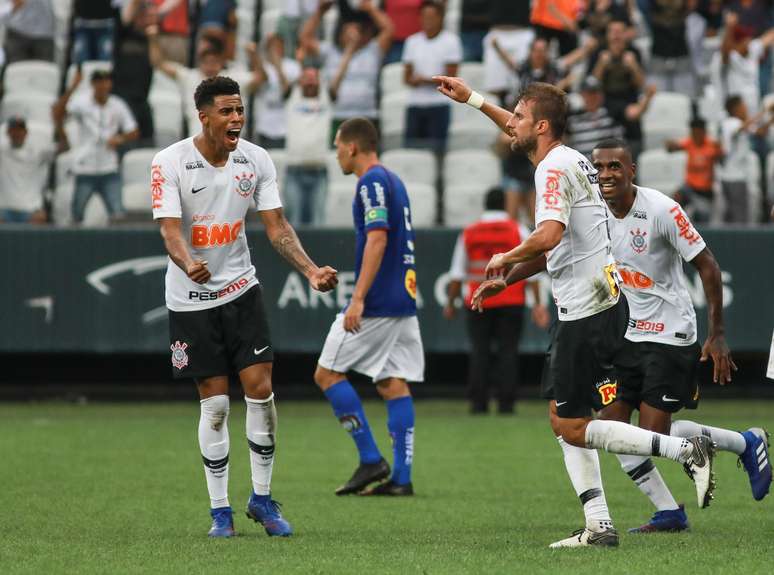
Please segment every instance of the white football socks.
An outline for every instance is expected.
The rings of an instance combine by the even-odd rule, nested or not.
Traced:
[[[200,401],[200,418],[198,430],[198,439],[204,467],[206,480],[212,508],[228,507],[229,444],[228,419],[230,405],[228,395],[216,395]]]
[[[718,450],[729,451],[741,456],[746,448],[746,443],[744,438],[739,432],[698,424],[694,422],[685,420],[677,420],[672,423],[670,431],[671,435],[685,438],[700,435],[704,435],[711,438],[716,444]]]
[[[668,458],[684,464],[693,452],[693,445],[685,439],[678,437],[673,437],[656,433],[622,422],[606,420],[592,420],[587,425],[585,435],[585,443],[588,448],[599,449],[618,454],[641,455],[655,455]]]
[[[635,483],[642,493],[646,495],[654,505],[658,511],[675,510],[679,507],[659,472],[649,457],[634,455],[618,454],[617,457],[623,469]]]
[[[246,434],[250,451],[250,455],[253,489],[256,495],[269,495],[274,457],[277,416],[273,392],[268,399],[262,400],[244,397],[247,405],[246,424]]]
[[[614,527],[610,517],[602,484],[598,454],[596,450],[577,447],[565,442],[562,437],[556,437],[563,451],[565,466],[576,493],[583,506],[587,530],[598,532]]]

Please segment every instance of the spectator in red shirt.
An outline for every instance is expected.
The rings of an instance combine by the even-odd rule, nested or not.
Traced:
[[[399,62],[402,60],[403,47],[405,42],[408,37],[420,31],[421,27],[421,22],[420,13],[423,0],[384,0],[383,5],[383,9],[392,21],[394,26],[393,41],[390,49],[387,53],[384,60],[384,64]]]
[[[714,166],[722,157],[722,150],[718,142],[707,135],[705,120],[696,117],[690,123],[690,137],[680,140],[670,140],[665,143],[668,152],[685,151],[687,154],[685,181],[679,192],[681,202],[693,221],[697,223],[709,222],[711,217],[714,199],[713,193],[714,179]]]

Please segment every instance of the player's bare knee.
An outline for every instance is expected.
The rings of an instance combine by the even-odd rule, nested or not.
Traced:
[[[582,419],[577,419],[557,418],[558,420],[559,433],[566,443],[579,447],[585,447],[585,434],[587,421]]]
[[[241,371],[239,375],[245,395],[250,398],[262,400],[267,399],[272,395],[272,383],[271,379],[272,371],[272,367],[270,363],[261,363],[249,367]]]
[[[325,391],[332,386],[346,378],[345,374],[339,373],[323,367],[318,364],[314,374],[314,380],[317,386],[323,391]]]
[[[406,397],[411,395],[410,389],[406,380],[397,378],[390,378],[376,382],[376,389],[380,396],[385,400],[390,400],[402,397]]]

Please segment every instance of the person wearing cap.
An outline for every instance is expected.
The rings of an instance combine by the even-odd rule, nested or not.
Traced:
[[[7,223],[45,223],[46,214],[43,208],[43,192],[48,176],[48,168],[54,158],[57,151],[53,143],[36,142],[29,138],[25,117],[15,116],[7,120],[6,137],[0,138],[0,221]]]
[[[76,120],[79,130],[78,140],[74,143],[75,157],[73,168],[75,175],[75,188],[72,204],[72,216],[75,223],[82,223],[87,202],[95,192],[101,196],[112,219],[120,218],[123,214],[121,180],[119,170],[119,159],[117,150],[129,142],[138,139],[139,131],[133,115],[124,100],[111,93],[112,87],[112,77],[110,71],[98,69],[91,74],[91,90],[72,97],[82,79],[81,70],[77,71],[71,85],[54,105],[53,113],[57,135],[63,145],[69,147],[68,139],[64,129],[64,120],[69,116]]]
[[[624,134],[624,129],[610,114],[604,104],[605,98],[601,84],[594,76],[588,76],[584,81],[581,88],[581,94],[583,102],[583,107],[577,110],[572,111],[568,118],[567,133],[569,138],[568,145],[577,150],[585,156],[589,157],[596,143],[608,138],[621,138]]]

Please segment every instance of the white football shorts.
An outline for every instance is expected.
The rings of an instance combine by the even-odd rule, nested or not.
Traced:
[[[331,326],[318,362],[321,367],[338,372],[345,373],[350,369],[366,375],[376,382],[389,378],[399,378],[414,382],[423,381],[424,375],[424,353],[417,316],[397,317],[366,317],[361,319],[361,329],[354,333],[345,331],[343,326],[344,314],[339,312]]]

